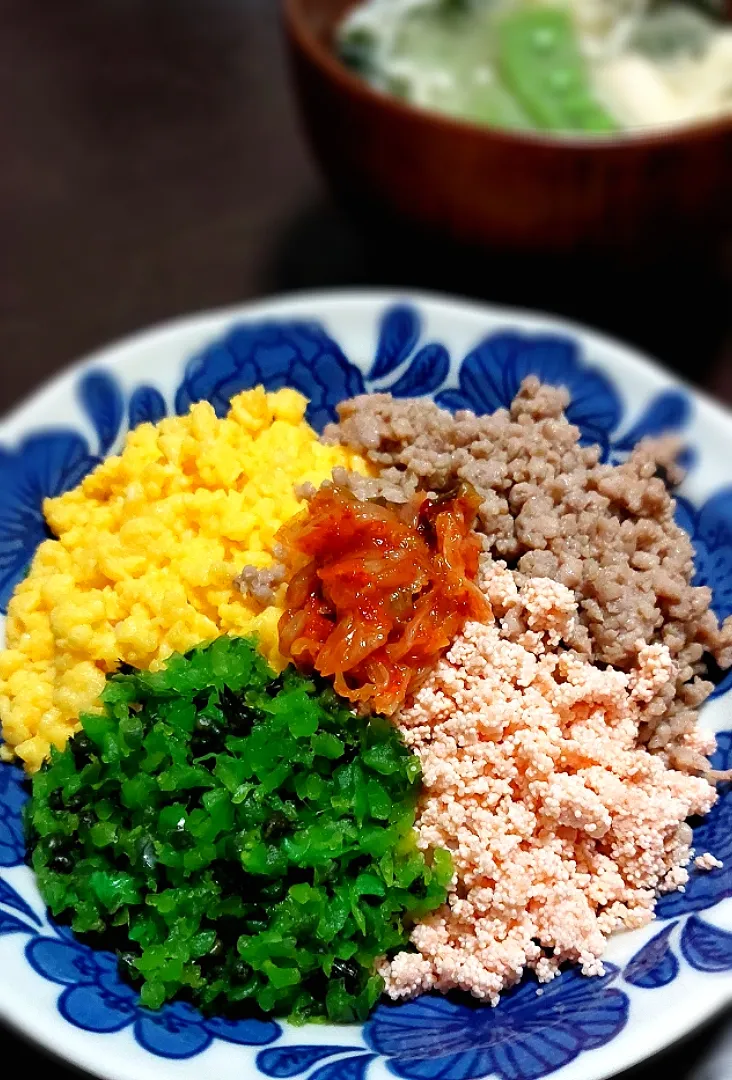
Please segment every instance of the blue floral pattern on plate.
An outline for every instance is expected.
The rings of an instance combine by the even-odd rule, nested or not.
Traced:
[[[156,1057],[181,1061],[197,1057],[216,1041],[260,1048],[256,1060],[259,1073],[280,1079],[307,1075],[308,1080],[363,1080],[372,1063],[381,1058],[393,1074],[413,1080],[467,1080],[489,1076],[507,1080],[537,1080],[616,1038],[628,1022],[631,999],[624,988],[655,990],[673,983],[684,963],[710,975],[732,969],[732,935],[695,914],[732,894],[732,794],[725,789],[718,805],[696,831],[696,847],[725,859],[725,868],[693,875],[686,891],[661,898],[658,915],[667,921],[621,970],[608,965],[606,975],[588,980],[571,970],[543,989],[529,978],[505,995],[498,1009],[480,1008],[448,998],[427,996],[398,1006],[381,1006],[351,1045],[352,1031],[333,1044],[291,1044],[275,1021],[232,1021],[205,1018],[182,1002],[153,1013],[140,1006],[135,992],[120,979],[114,957],[77,942],[68,931],[46,922],[2,872],[17,873],[25,855],[20,811],[27,795],[18,768],[0,764],[0,938],[24,935],[27,962],[38,976],[58,988],[58,1012],[74,1027],[100,1035],[130,1031],[139,1046]],[[509,405],[524,377],[531,374],[570,391],[569,417],[579,428],[583,444],[599,443],[603,460],[620,460],[643,437],[686,428],[693,410],[688,395],[674,388],[656,395],[637,418],[626,423],[623,399],[611,376],[588,362],[577,342],[569,335],[501,330],[481,339],[462,357],[452,357],[445,343],[425,338],[422,318],[416,306],[401,303],[384,309],[374,326],[375,350],[370,365],[356,366],[322,324],[302,318],[241,323],[190,359],[172,399],[179,414],[196,401],[209,400],[221,416],[233,394],[262,382],[268,390],[293,385],[310,399],[306,418],[319,430],[335,417],[340,400],[366,391],[383,390],[399,396],[431,396],[446,408],[488,411]],[[115,446],[123,426],[159,421],[169,409],[159,388],[145,382],[126,397],[111,372],[93,369],[80,378],[76,396],[95,438],[69,428],[30,434],[13,449],[0,449],[0,607],[4,611],[37,546],[47,537],[42,501],[71,488]],[[715,494],[701,508],[679,499],[678,519],[695,541],[697,583],[711,585],[715,610],[721,618],[732,612],[732,488]],[[721,734],[715,764],[720,768],[732,765],[732,731]],[[725,679],[714,693],[722,694],[731,680]]]
[[[659,899],[656,910],[658,918],[665,919],[676,918],[681,915],[706,909],[732,894],[732,783],[719,785],[719,799],[711,811],[694,830],[694,848],[698,854],[709,852],[722,862],[724,866],[708,871],[692,870],[684,892],[669,893]],[[720,770],[732,769],[732,731],[717,733],[717,749],[711,760],[713,767]]]
[[[282,1080],[303,1074],[314,1065],[331,1058],[340,1059],[314,1070],[309,1080],[360,1080],[366,1068],[376,1055],[367,1053],[364,1048],[335,1045],[323,1046],[297,1045],[275,1048],[262,1051],[257,1055],[257,1066],[264,1075]]]
[[[713,973],[727,972],[732,970],[732,933],[708,923],[697,916],[692,916],[685,924],[681,937],[681,950],[686,960],[698,971]]]
[[[225,338],[206,349],[188,363],[183,381],[176,394],[175,405],[178,413],[186,413],[193,402],[209,400],[220,417],[226,413],[231,396],[260,384],[272,391],[290,385],[310,398],[306,417],[318,430],[335,417],[335,406],[339,401],[365,391],[361,371],[348,361],[339,347],[317,323],[305,322],[280,323],[269,321],[235,327]]]
[[[671,945],[670,938],[678,923],[672,922],[660,930],[632,959],[624,969],[623,974],[624,980],[632,985],[646,989],[655,989],[668,984],[677,977],[679,970],[679,961]]]
[[[134,1024],[134,1035],[138,1043],[157,1056],[176,1059],[193,1057],[207,1048],[215,1038],[242,1045],[259,1046],[275,1041],[281,1033],[280,1025],[272,1021],[248,1020],[231,1022],[221,1019],[207,1019],[185,1002],[173,1003],[154,1013],[139,1006],[137,993],[119,978],[116,959],[112,954],[94,950],[74,940],[71,935],[61,931],[57,937],[38,935],[32,938],[26,947],[26,955],[31,966],[43,977],[65,987],[58,1000],[58,1009],[69,1022],[80,1028],[98,1033],[112,1033]]]
[[[695,571],[694,584],[709,587],[712,593],[712,607],[720,621],[732,614],[732,487],[727,487],[717,492],[698,509],[683,497],[677,498],[676,521],[692,538],[695,554]],[[712,694],[712,698],[720,696],[732,685],[732,670],[719,681]]]
[[[605,975],[587,979],[575,971],[569,971],[541,989],[530,978],[504,996],[498,1009],[477,1008],[442,997],[428,995],[399,1006],[380,1006],[365,1027],[366,1043],[389,1059],[389,1069],[398,1076],[416,1080],[466,1080],[495,1075],[504,1080],[537,1080],[575,1059],[579,1053],[607,1043],[623,1029],[628,1017],[628,998],[623,992],[611,986],[617,971],[609,964]]]
[[[42,511],[43,500],[74,487],[99,459],[91,455],[86,440],[73,431],[58,430],[28,437],[16,450],[0,450],[0,610],[5,611],[15,586],[21,579],[37,547],[48,535]]]
[[[44,500],[73,488],[110,450],[119,432],[122,419],[122,397],[116,380],[104,371],[90,371],[80,379],[77,393],[80,403],[94,426],[97,437],[97,454],[91,453],[87,440],[77,432],[65,429],[49,430],[29,436],[14,450],[0,449],[0,611],[5,613],[14,588],[23,576],[38,545],[49,535],[42,508]]]
[[[690,869],[690,878],[684,890],[666,894],[659,898],[656,907],[657,920],[674,919],[636,953],[623,970],[623,979],[632,985],[645,989],[656,989],[669,984],[678,976],[680,969],[678,954],[674,948],[674,939],[679,938],[681,953],[691,966],[704,971],[732,970],[732,935],[712,926],[691,913],[710,908],[732,895],[732,783],[719,785],[719,799],[711,811],[694,830],[694,849],[697,854],[711,853],[724,865],[711,870]],[[711,760],[713,767],[721,771],[732,767],[732,730],[717,734],[717,749]],[[713,955],[716,966],[705,966],[704,955]],[[691,915],[679,924],[679,917]]]
[[[18,768],[0,765],[0,867],[12,867],[23,863],[25,852],[25,842],[23,832],[21,811],[29,795],[24,787],[22,773]],[[2,895],[0,891],[0,903],[2,903]]]

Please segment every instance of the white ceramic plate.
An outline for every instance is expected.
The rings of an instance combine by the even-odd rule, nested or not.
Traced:
[[[0,431],[0,602],[2,609],[44,533],[40,500],[74,485],[102,457],[118,448],[127,427],[208,398],[222,411],[232,393],[262,381],[270,388],[292,384],[311,397],[309,417],[317,427],[330,417],[337,401],[366,389],[432,395],[446,405],[488,411],[508,403],[528,372],[568,386],[572,396],[569,414],[587,441],[598,441],[607,460],[618,460],[643,435],[670,428],[682,434],[689,448],[690,471],[679,502],[679,521],[694,535],[698,581],[710,584],[717,614],[732,613],[732,488],[728,484],[732,445],[732,417],[628,348],[584,329],[552,318],[429,297],[355,292],[306,295],[185,319],[139,335],[90,357],[49,384],[3,422]],[[364,1028],[208,1021],[183,1004],[152,1014],[139,1008],[134,993],[120,982],[113,958],[85,947],[48,922],[30,871],[24,866],[20,808],[25,795],[18,770],[0,765],[0,1016],[46,1049],[108,1080],[198,1080],[202,1073],[223,1080],[268,1077],[313,1080],[376,1080],[390,1074],[415,1080],[539,1080],[602,1080],[644,1058],[688,1032],[732,1000],[732,793],[724,791],[717,807],[698,830],[697,848],[723,858],[724,869],[693,876],[686,892],[665,897],[653,926],[612,940],[606,977],[586,979],[571,971],[538,992],[531,980],[505,995],[497,1009],[473,1008],[436,997],[379,1009]],[[720,733],[717,763],[732,765],[732,722],[726,678],[703,709],[703,722]]]

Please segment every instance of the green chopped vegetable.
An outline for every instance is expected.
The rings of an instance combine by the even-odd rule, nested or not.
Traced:
[[[410,923],[443,903],[453,868],[448,854],[440,850],[427,859],[417,848],[413,826],[420,767],[391,724],[383,718],[357,719],[328,687],[311,682],[292,669],[277,677],[247,639],[223,638],[170,660],[162,671],[111,676],[103,695],[101,713],[82,717],[83,730],[34,777],[27,822],[39,888],[53,914],[93,942],[117,950],[121,973],[140,989],[142,1004],[154,1009],[182,992],[204,1010],[236,1014],[257,1009],[302,1020],[323,1016],[342,1022],[366,1018],[384,988],[374,969],[376,959],[406,944]]]
[[[498,68],[507,87],[538,127],[553,131],[571,131],[610,132],[617,130],[617,124],[593,96],[586,67],[580,52],[570,13],[563,8],[529,7],[506,15],[497,21],[498,55]]]

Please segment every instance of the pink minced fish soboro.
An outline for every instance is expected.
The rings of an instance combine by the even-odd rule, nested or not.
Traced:
[[[608,935],[618,930],[640,928],[652,920],[657,894],[683,888],[693,854],[687,817],[706,814],[718,798],[707,778],[676,770],[662,753],[651,754],[639,742],[639,729],[678,678],[677,663],[665,644],[638,642],[637,661],[629,671],[598,667],[576,650],[558,650],[561,641],[571,640],[579,612],[573,591],[550,578],[522,576],[485,556],[479,581],[491,604],[494,618],[486,623],[470,623],[397,721],[408,745],[420,756],[423,772],[423,795],[417,822],[420,848],[445,847],[453,853],[455,872],[447,903],[438,913],[414,927],[411,940],[417,952],[402,952],[380,966],[388,994],[396,1000],[430,990],[463,989],[492,1004],[530,968],[542,982],[552,979],[566,960],[579,963],[585,975],[600,974]],[[681,737],[693,755],[709,755],[715,738],[696,727]],[[711,870],[719,861],[703,853],[695,866]]]

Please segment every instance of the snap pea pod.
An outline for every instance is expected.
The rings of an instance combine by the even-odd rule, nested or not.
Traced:
[[[512,12],[497,22],[498,68],[506,86],[539,129],[554,131],[611,132],[619,128],[611,116],[593,96],[586,68],[580,52],[570,15],[561,9],[537,8]]]
[[[535,125],[515,97],[497,77],[489,85],[471,88],[460,105],[453,110],[453,114],[463,119],[500,128],[518,130],[532,130]]]

